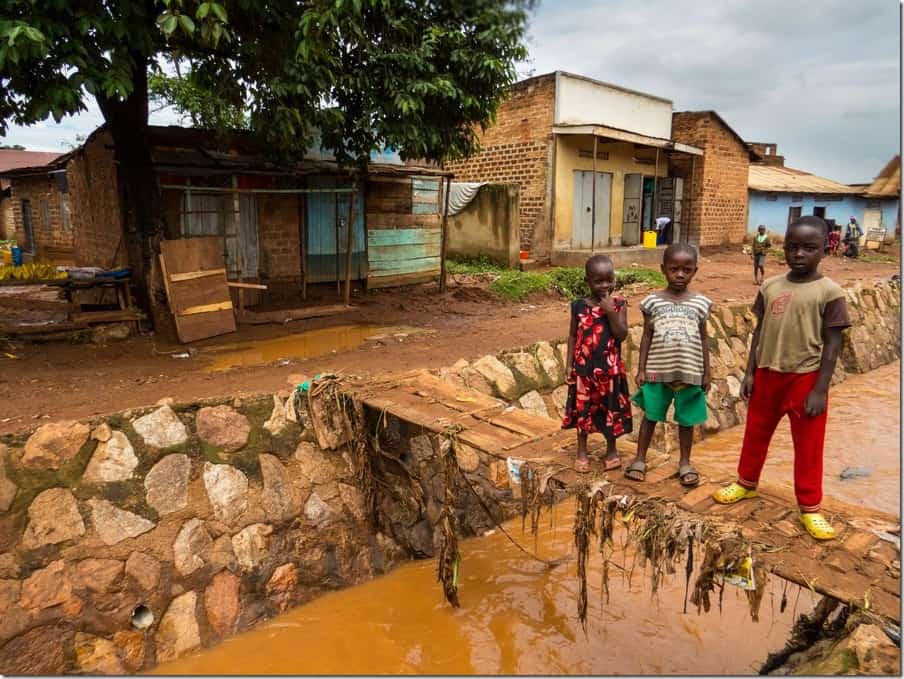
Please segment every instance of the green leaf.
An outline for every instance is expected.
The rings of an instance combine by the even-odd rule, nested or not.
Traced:
[[[167,37],[173,34],[176,29],[178,22],[177,16],[170,14],[164,21],[161,27],[164,33]]]
[[[193,34],[195,30],[195,24],[193,20],[186,14],[180,14],[178,19],[179,23],[184,31],[189,34]]]
[[[220,21],[224,23],[228,23],[228,18],[226,10],[220,3],[210,2],[211,9],[216,16]]]
[[[202,20],[207,16],[210,11],[211,7],[209,2],[203,2],[199,7],[196,13],[196,17],[198,20]]]

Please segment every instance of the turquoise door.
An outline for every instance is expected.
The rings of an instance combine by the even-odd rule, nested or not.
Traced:
[[[345,279],[350,193],[306,193],[306,255],[305,270],[308,283],[329,282]],[[364,223],[364,207],[363,192],[358,191],[355,202],[352,250],[352,264],[351,279],[356,280],[367,278],[367,262]],[[350,186],[350,182],[344,178],[325,176],[316,176],[307,178],[307,188],[338,188]]]

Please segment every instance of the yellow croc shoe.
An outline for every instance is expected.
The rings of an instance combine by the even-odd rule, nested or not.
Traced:
[[[758,494],[756,490],[748,489],[736,482],[734,482],[720,489],[713,494],[713,499],[720,504],[733,504],[741,500],[749,498],[757,497]]]
[[[836,537],[836,533],[834,529],[825,517],[820,513],[801,513],[800,518],[801,522],[812,537],[818,540],[830,540]]]

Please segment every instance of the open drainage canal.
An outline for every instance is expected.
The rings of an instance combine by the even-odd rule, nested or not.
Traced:
[[[367,341],[385,343],[404,341],[409,336],[434,332],[428,329],[403,326],[384,326],[352,324],[327,327],[270,339],[227,344],[201,349],[201,354],[213,360],[204,370],[211,372],[223,371],[232,368],[267,364],[282,359],[305,359],[356,348]]]
[[[589,605],[586,635],[577,617],[578,582],[573,559],[549,570],[527,557],[498,533],[461,541],[462,563],[459,584],[460,609],[447,605],[436,579],[436,560],[413,562],[368,583],[326,595],[207,650],[155,668],[157,674],[727,674],[755,674],[770,653],[783,648],[796,617],[813,609],[818,595],[770,576],[756,622],[752,622],[746,594],[732,585],[725,588],[721,612],[715,599],[711,612],[699,614],[689,600],[685,614],[685,569],[665,578],[653,597],[649,579],[639,566],[629,583],[617,569],[633,558],[618,551],[610,568],[609,601],[601,594],[602,566],[594,546],[588,564]],[[852,377],[833,392],[826,447],[825,493],[845,501],[897,514],[899,499],[899,400],[898,363],[865,375]],[[569,499],[542,516],[535,550],[540,557],[551,559],[573,554],[574,499]],[[739,427],[697,445],[697,458],[733,470],[743,430]],[[766,474],[772,479],[791,478],[791,450],[785,423],[779,430]],[[525,546],[534,546],[531,534],[521,532],[519,518],[507,523],[505,528]],[[842,480],[841,471],[857,467],[863,472]],[[622,542],[624,531],[616,529],[616,545]]]

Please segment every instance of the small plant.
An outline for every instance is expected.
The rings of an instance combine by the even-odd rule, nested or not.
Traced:
[[[543,292],[548,291],[552,284],[551,276],[545,273],[525,272],[514,270],[507,270],[502,273],[490,284],[489,289],[492,293],[511,301],[521,301],[534,292]]]
[[[630,285],[643,283],[653,287],[665,286],[666,280],[663,274],[659,270],[643,267],[633,267],[626,269],[621,269],[616,271],[616,289],[620,289],[626,286]]]
[[[501,273],[507,269],[504,265],[490,257],[485,255],[467,256],[447,259],[447,269],[450,274],[468,274],[475,275],[480,274]]]

